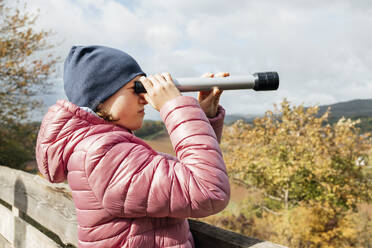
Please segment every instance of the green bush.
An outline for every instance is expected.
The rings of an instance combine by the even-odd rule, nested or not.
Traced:
[[[35,160],[35,146],[37,134],[40,123],[13,123],[6,126],[0,127],[0,164],[6,166],[17,169],[21,169],[24,170],[25,163],[31,161]]]

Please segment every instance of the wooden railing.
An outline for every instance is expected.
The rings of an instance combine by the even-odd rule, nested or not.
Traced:
[[[0,166],[0,247],[9,248],[21,248],[78,247],[77,230],[77,226],[75,214],[75,209],[68,185],[63,183],[59,184],[51,184],[41,177],[21,171],[2,166]],[[245,247],[256,248],[278,248],[283,246],[268,242],[263,241],[228,231],[194,220],[189,220],[191,230],[193,234],[197,248],[206,247],[239,248]]]

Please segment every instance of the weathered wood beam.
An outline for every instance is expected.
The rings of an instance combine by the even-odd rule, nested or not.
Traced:
[[[191,231],[193,235],[196,247],[199,248],[215,247],[222,248],[282,248],[286,247],[279,245],[269,242],[253,238],[213,226],[206,223],[191,219],[189,219],[189,223]]]
[[[29,248],[38,248],[42,247],[55,248],[63,248],[59,245],[57,243],[50,239],[37,229],[33,226],[29,224],[14,214],[15,212],[11,211],[5,207],[0,204],[0,214],[1,218],[0,225],[0,235],[4,240],[0,242],[0,244],[4,243],[5,245],[0,247],[2,247]]]
[[[0,234],[0,247],[5,248],[13,248],[11,244],[12,243],[7,242],[9,241],[7,240]]]
[[[33,175],[22,171],[0,166],[0,198],[4,201],[13,206],[30,217],[44,227],[55,233],[61,240],[64,244],[72,244],[77,247],[78,240],[77,235],[77,225],[74,205],[72,201],[70,190],[67,184],[51,184],[44,179],[37,175]]]

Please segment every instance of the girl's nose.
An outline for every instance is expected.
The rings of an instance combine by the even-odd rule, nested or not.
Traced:
[[[147,100],[145,98],[145,94],[147,93],[139,93],[141,94],[137,94],[139,95],[140,103],[144,104],[144,105],[148,104]]]

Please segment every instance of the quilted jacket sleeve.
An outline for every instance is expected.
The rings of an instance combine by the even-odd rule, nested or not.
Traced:
[[[209,121],[214,131],[218,141],[220,143],[222,135],[224,120],[225,115],[225,111],[223,107],[219,105],[218,108],[218,110],[216,116],[212,118],[208,118]],[[178,159],[172,155],[166,153],[158,152],[158,153],[166,158],[166,159],[178,161]]]
[[[87,169],[89,183],[97,198],[101,200],[105,209],[113,215],[123,217],[176,217],[180,218],[193,217],[202,217],[217,213],[226,207],[229,200],[230,188],[225,166],[216,135],[209,121],[200,107],[196,99],[185,96],[181,96],[166,103],[161,110],[160,113],[168,131],[177,156],[178,162],[158,153],[138,142],[119,142],[108,145],[101,151],[105,154],[94,169]],[[106,166],[104,176],[98,173]],[[86,160],[91,160],[88,153]],[[94,158],[100,157],[94,154]]]

